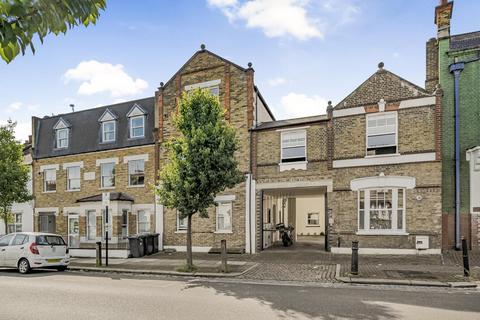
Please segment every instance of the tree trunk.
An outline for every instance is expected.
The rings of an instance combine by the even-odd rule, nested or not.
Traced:
[[[3,221],[4,220],[5,231],[5,234],[8,234],[8,224],[7,217],[4,217]]]
[[[194,270],[193,269],[193,264],[192,245],[192,225],[191,227],[192,221],[192,214],[188,214],[187,233],[187,269],[190,271]]]

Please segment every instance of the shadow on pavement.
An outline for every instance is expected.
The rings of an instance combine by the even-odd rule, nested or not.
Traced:
[[[206,282],[188,284],[187,289],[198,287],[214,289],[219,294],[234,297],[239,300],[248,299],[253,299],[271,308],[279,313],[279,317],[290,318],[296,313],[305,314],[311,317],[318,317],[324,319],[365,319],[369,320],[386,319],[398,319],[403,316],[396,310],[391,307],[392,304],[399,305],[430,308],[458,311],[480,312],[480,307],[478,303],[478,294],[467,295],[463,293],[457,294],[453,297],[446,292],[432,292],[393,290],[374,288],[349,287],[339,288],[317,287],[304,287],[273,285],[259,285],[232,283]]]
[[[28,278],[47,277],[49,276],[60,275],[64,273],[59,271],[51,269],[36,269],[32,270],[27,274],[20,274],[16,269],[4,268],[0,268],[0,277],[9,277]]]

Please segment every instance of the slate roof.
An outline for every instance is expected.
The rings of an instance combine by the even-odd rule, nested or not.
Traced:
[[[472,32],[463,34],[455,35],[451,36],[450,41],[450,50],[454,51],[467,50],[467,49],[480,48],[480,31],[475,31],[477,32]]]
[[[34,136],[35,134],[34,158],[37,159],[99,151],[154,144],[154,97],[147,98],[111,105],[43,118],[34,118]],[[142,109],[146,111],[145,130],[145,137],[133,139],[129,138],[129,126],[127,114],[135,104],[139,105]],[[116,141],[109,143],[101,143],[101,124],[99,120],[107,108],[117,116],[116,131]],[[61,118],[70,124],[69,145],[67,149],[55,149],[55,132],[54,127]]]
[[[110,201],[123,201],[134,202],[134,198],[125,193],[119,192],[114,192],[110,193]],[[76,201],[77,203],[82,202],[101,202],[102,200],[102,194],[98,194],[98,195],[91,196],[79,199]]]
[[[281,127],[295,126],[316,122],[328,120],[326,115],[315,115],[317,116],[312,116],[299,118],[287,119],[283,120],[279,120],[267,122],[262,123],[256,127],[252,129],[253,131],[269,129]]]
[[[379,69],[352,92],[333,108],[336,109],[343,109],[360,106],[375,104],[382,99],[388,102],[401,100],[411,98],[430,96],[430,94],[423,88],[383,68],[379,68]]]

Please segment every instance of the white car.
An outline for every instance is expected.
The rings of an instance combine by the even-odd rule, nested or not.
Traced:
[[[21,232],[9,234],[0,237],[0,267],[8,267],[17,268],[20,273],[25,274],[34,268],[52,268],[63,272],[67,268],[70,262],[69,250],[64,240],[60,235],[45,233]]]

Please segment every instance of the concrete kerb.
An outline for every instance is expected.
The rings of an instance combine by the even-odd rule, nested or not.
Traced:
[[[96,267],[72,266],[69,267],[69,270],[74,271],[93,272],[108,273],[131,274],[154,275],[180,276],[189,277],[201,277],[224,278],[232,278],[240,276],[244,274],[252,269],[259,264],[254,264],[241,272],[223,273],[217,273],[195,272],[191,273],[174,271],[162,270],[142,270],[136,269]]]
[[[396,285],[429,287],[459,288],[476,288],[478,284],[469,282],[451,282],[429,281],[418,280],[398,279],[380,279],[368,278],[346,277],[340,277],[340,264],[336,264],[336,268],[335,281],[348,284],[355,284],[378,285]]]

